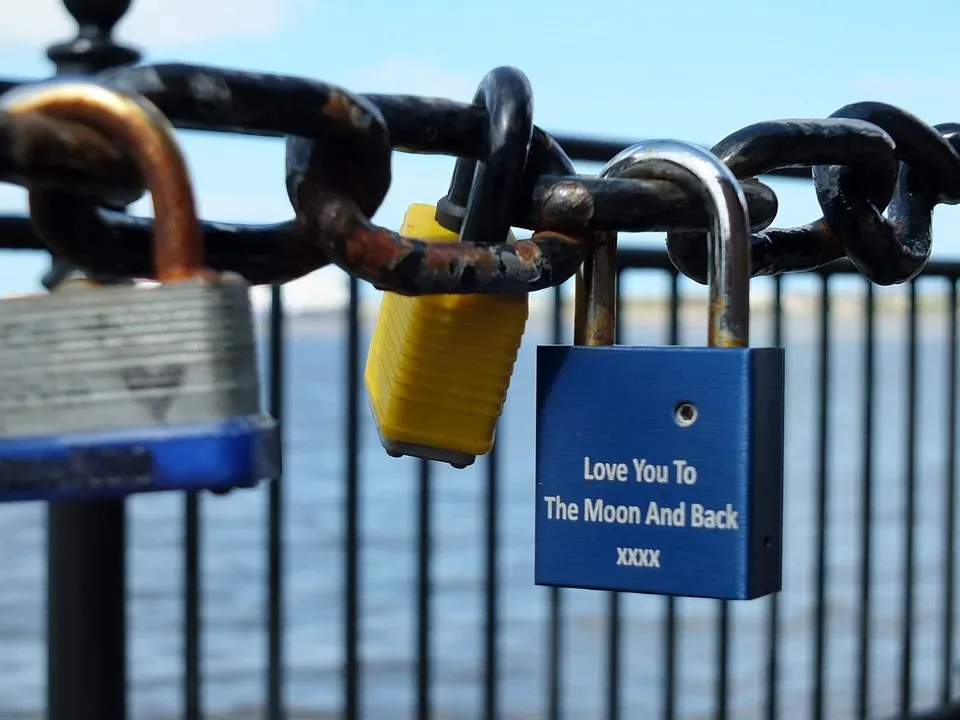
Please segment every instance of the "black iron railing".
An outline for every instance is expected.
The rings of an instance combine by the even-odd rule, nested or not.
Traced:
[[[747,611],[719,602],[714,622],[704,623],[707,601],[610,595],[602,610],[603,628],[575,629],[585,618],[569,616],[569,600],[600,595],[534,587],[528,581],[515,597],[543,598],[542,664],[525,689],[541,717],[902,717],[953,706],[956,575],[956,289],[960,263],[931,263],[918,281],[903,288],[878,290],[866,282],[837,291],[834,277],[856,278],[854,268],[839,264],[815,275],[814,291],[798,287],[801,275],[769,281],[770,304],[758,303],[757,342],[787,346],[789,367],[788,410],[804,397],[805,410],[789,419],[786,593],[751,604]],[[458,716],[526,717],[503,698],[504,671],[503,574],[504,517],[517,493],[504,490],[530,483],[531,468],[505,470],[503,458],[496,452],[470,474],[483,528],[475,542],[480,551],[480,621],[464,632],[463,644],[478,647],[479,659],[473,677],[482,688],[478,705],[446,709]],[[346,430],[343,554],[345,570],[343,705],[348,716],[375,701],[377,681],[367,682],[357,652],[363,638],[361,497],[397,480],[356,467],[370,429],[360,379],[353,374],[344,391]],[[413,589],[416,620],[408,657],[415,717],[436,717],[439,658],[431,650],[436,635],[435,552],[446,540],[435,523],[436,469],[422,461],[416,471]],[[706,325],[701,303],[682,292],[682,283],[663,252],[623,249],[620,272],[668,277],[667,293],[639,325],[647,328],[637,341],[656,343],[697,342]],[[355,303],[345,311],[347,367],[360,368],[369,331]],[[561,291],[556,291],[545,325],[532,330],[527,342],[570,342]],[[597,669],[589,704],[572,697],[571,666]],[[635,342],[639,313],[626,304],[621,310],[623,342]],[[632,633],[638,607],[655,637]],[[514,437],[518,421],[508,409],[500,436]],[[830,596],[839,591],[849,604],[839,621]],[[743,627],[753,640],[745,651],[737,630]],[[635,673],[658,688],[638,690]],[[784,616],[783,603],[795,605],[797,594],[808,597]],[[926,538],[921,557],[916,540],[922,527]],[[705,667],[712,679],[691,681]],[[625,604],[633,608],[634,618],[625,620]],[[800,301],[799,310],[788,311],[790,300]]]

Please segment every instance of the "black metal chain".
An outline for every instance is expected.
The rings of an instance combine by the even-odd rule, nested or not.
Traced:
[[[521,72],[501,67],[484,78],[473,104],[403,95],[356,95],[329,84],[298,78],[178,64],[157,64],[108,70],[85,79],[150,100],[179,128],[287,138],[287,190],[296,215],[287,222],[258,226],[203,222],[209,266],[240,273],[254,284],[289,281],[332,263],[378,287],[405,293],[532,292],[562,283],[579,268],[596,232],[666,231],[669,256],[681,273],[705,283],[707,208],[668,178],[608,179],[577,175],[567,154],[549,134],[531,124],[531,92]],[[827,119],[768,121],[749,126],[727,137],[712,148],[742,182],[752,221],[753,275],[771,275],[817,268],[847,256],[871,282],[886,285],[907,281],[922,270],[930,256],[932,211],[935,205],[960,203],[960,124],[932,126],[897,108],[879,103],[859,103],[842,108]],[[100,273],[150,278],[152,221],[105,209],[104,203],[126,204],[143,195],[143,183],[135,166],[109,139],[88,128],[45,117],[13,118],[0,115],[0,180],[29,188],[31,218],[0,217],[0,230],[24,247],[44,246],[72,262]],[[463,242],[435,244],[404,237],[369,222],[390,188],[392,151],[454,155],[459,158],[448,195],[439,203],[441,216],[463,219]],[[770,229],[779,205],[775,193],[754,176],[810,167],[823,217],[803,227]],[[500,241],[508,225],[534,230],[532,238],[510,244]],[[481,183],[487,186],[484,213],[463,213]],[[22,84],[0,81],[0,92]]]

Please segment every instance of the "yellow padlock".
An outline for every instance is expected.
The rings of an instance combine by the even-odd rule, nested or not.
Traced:
[[[496,422],[501,415],[529,312],[528,295],[435,295],[407,296],[385,291],[370,346],[365,371],[365,382],[380,439],[388,454],[397,457],[405,455],[445,462],[459,468],[466,467],[493,448]],[[408,208],[400,233],[430,242],[457,242],[459,236],[436,221],[436,206],[415,203]],[[516,242],[511,232],[507,242]]]

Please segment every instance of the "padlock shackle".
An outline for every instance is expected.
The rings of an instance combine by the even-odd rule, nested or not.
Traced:
[[[448,192],[437,204],[437,221],[450,231],[459,233],[461,241],[478,244],[502,243],[507,236],[523,182],[533,136],[533,104],[532,89],[526,75],[514,67],[497,67],[485,75],[474,96],[473,104],[485,107],[487,118],[482,159],[457,157]]]
[[[0,111],[14,117],[37,114],[86,124],[118,140],[140,168],[154,204],[154,254],[155,277],[163,283],[207,276],[210,272],[205,266],[203,237],[200,230],[189,172],[171,123],[150,101],[139,95],[121,93],[90,82],[53,81],[46,83],[20,86],[0,96]]]
[[[668,139],[644,141],[625,149],[609,161],[600,172],[600,177],[626,177],[670,180],[703,198],[710,212],[711,228],[708,258],[709,316],[708,345],[714,347],[747,347],[749,343],[749,283],[751,268],[751,246],[749,212],[743,192],[735,176],[719,158],[711,152],[686,142]]]

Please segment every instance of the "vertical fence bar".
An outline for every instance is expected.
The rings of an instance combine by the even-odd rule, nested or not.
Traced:
[[[495,443],[487,459],[487,492],[485,504],[486,516],[485,577],[484,603],[485,607],[484,646],[484,684],[483,717],[487,720],[495,720],[498,716],[498,587],[497,561],[498,557],[498,498],[499,472],[497,447]]]
[[[284,517],[283,510],[283,471],[270,483],[268,493],[268,517],[267,550],[268,560],[267,595],[267,720],[284,720],[283,656],[284,623],[283,610],[283,541],[282,530]],[[274,283],[271,287],[270,331],[269,336],[269,412],[278,424],[282,445],[284,404],[283,400],[284,382],[284,324],[285,316],[282,286]]]
[[[717,636],[717,670],[715,694],[716,714],[716,720],[727,720],[729,713],[729,663],[730,623],[728,602],[721,599],[718,603]]]
[[[908,350],[906,380],[907,403],[906,426],[905,483],[905,551],[903,574],[903,618],[901,630],[901,646],[900,669],[901,684],[900,701],[900,717],[908,717],[912,701],[912,666],[915,557],[916,487],[916,434],[917,412],[917,354],[918,326],[916,279],[909,282],[908,325]]]
[[[607,623],[607,709],[606,716],[607,720],[617,720],[619,716],[620,676],[620,597],[618,592],[610,592],[608,596]]]
[[[669,596],[665,599],[663,629],[664,659],[663,714],[664,720],[674,720],[676,713],[677,630],[676,598]],[[679,274],[673,271],[670,275],[670,288],[667,345],[678,345],[680,340],[679,310],[680,306],[679,287]]]
[[[944,548],[943,635],[942,682],[939,702],[945,707],[950,705],[952,700],[952,686],[956,604],[955,597],[956,567],[956,467],[958,368],[958,355],[957,304],[958,300],[957,279],[950,276],[948,316],[948,400],[946,429],[945,506],[945,516],[943,543]]]
[[[861,438],[862,475],[861,480],[860,537],[861,553],[860,557],[857,692],[856,715],[859,720],[867,720],[869,716],[870,688],[870,658],[871,638],[870,633],[872,586],[873,440],[875,382],[876,320],[875,293],[873,284],[867,281],[864,312],[865,336],[863,356],[863,414]]]
[[[57,720],[126,720],[127,712],[126,599],[126,517],[124,500],[49,504],[47,516],[47,717]],[[135,50],[117,45],[110,33],[129,7],[129,0],[63,0],[63,6],[75,20],[80,30],[75,40],[51,47],[47,54],[59,76],[92,73],[111,67],[135,62],[141,56]],[[69,265],[54,258],[52,268],[43,281],[50,291],[69,273]]]
[[[127,716],[125,630],[125,556],[126,528],[122,502],[112,501],[106,503],[90,502],[83,509],[72,504],[51,504],[48,511],[47,717],[58,720],[124,720]]]
[[[817,491],[816,500],[817,514],[815,528],[816,541],[815,560],[814,659],[814,679],[812,713],[814,720],[825,720],[824,677],[825,673],[826,627],[827,520],[828,516],[827,478],[828,474],[829,374],[830,346],[830,303],[831,299],[829,277],[825,274],[821,279],[819,325],[820,342],[819,347],[817,469]]]
[[[200,614],[200,557],[199,498],[197,492],[187,492],[185,496],[184,517],[184,542],[183,546],[184,564],[183,628],[184,638],[184,676],[183,699],[185,720],[202,720],[202,705],[200,667],[201,639]]]
[[[778,716],[779,686],[779,632],[780,616],[779,593],[775,593],[770,596],[769,607],[767,637],[768,641],[767,650],[767,673],[766,720],[776,720]],[[782,277],[778,275],[773,278],[773,301],[772,305],[773,319],[773,347],[782,347],[783,340]]]
[[[561,654],[562,650],[562,590],[552,586],[549,590],[548,628],[548,695],[547,720],[561,720],[562,708],[561,692],[562,676]],[[558,344],[563,342],[562,329],[563,301],[561,286],[555,286],[552,291],[553,299],[551,317],[551,343]]]
[[[431,613],[431,577],[432,529],[431,506],[432,496],[431,489],[431,462],[427,460],[419,460],[419,483],[417,519],[418,523],[417,548],[417,588],[416,651],[417,661],[416,684],[416,716],[418,720],[429,720],[431,713],[431,660],[430,647]]]
[[[350,275],[348,312],[346,405],[347,403],[345,492],[344,603],[344,678],[343,691],[344,715],[347,720],[359,720],[360,714],[359,622],[359,463],[360,327],[359,316],[360,310],[359,281]]]

